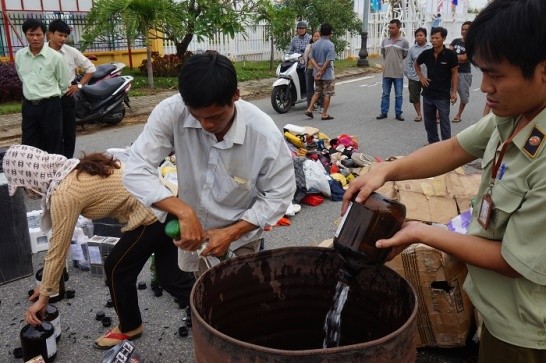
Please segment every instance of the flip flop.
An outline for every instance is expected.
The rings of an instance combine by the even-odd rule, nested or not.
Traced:
[[[454,123],[456,123],[461,122],[461,118],[457,117],[454,117],[452,121]]]
[[[310,118],[314,118],[314,116],[312,112],[311,111],[307,111],[306,110],[305,115]]]
[[[112,331],[108,331],[107,333],[96,340],[93,344],[94,347],[103,350],[107,350],[122,342],[124,340],[133,340],[138,338],[142,335],[142,331],[132,336],[122,333],[113,333]],[[112,340],[108,344],[102,345],[97,342],[106,339]]]
[[[334,117],[330,115],[326,115],[328,116],[323,116],[322,115],[321,120],[330,120],[334,119]]]
[[[422,117],[420,116],[416,116],[414,120],[415,122],[419,122],[422,121]]]

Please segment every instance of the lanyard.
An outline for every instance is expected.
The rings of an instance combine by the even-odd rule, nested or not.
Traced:
[[[521,130],[523,127],[517,131],[517,128],[519,123],[519,119],[518,119],[515,126],[514,130],[508,139],[505,140],[502,144],[500,152],[498,154],[498,159],[496,152],[493,161],[493,165],[491,170],[491,174],[489,188],[489,194],[490,194],[496,178],[503,159],[504,155],[509,144]],[[496,149],[498,149],[500,145],[500,141],[498,141]]]

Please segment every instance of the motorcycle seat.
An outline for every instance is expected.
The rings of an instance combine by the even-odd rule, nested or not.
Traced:
[[[118,77],[107,79],[92,85],[87,85],[83,87],[80,92],[88,96],[95,98],[103,98],[109,96],[125,82],[124,78]]]
[[[117,68],[116,67],[116,66],[112,64],[103,64],[96,67],[96,70],[92,77],[92,81],[96,81],[101,79],[103,78]]]

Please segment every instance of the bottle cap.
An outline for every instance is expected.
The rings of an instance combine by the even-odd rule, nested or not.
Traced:
[[[111,318],[106,316],[107,317],[104,317],[101,321],[103,326],[106,327],[107,327],[111,326],[112,320]]]
[[[187,337],[189,333],[189,329],[185,326],[181,326],[180,328],[179,326],[178,332],[181,338],[182,337]]]
[[[180,237],[180,228],[178,220],[175,219],[170,221],[165,225],[164,230],[165,228],[165,233],[170,237],[174,239],[179,239]]]
[[[98,321],[102,321],[105,317],[105,313],[102,311],[98,311],[97,310],[95,319]]]
[[[14,349],[13,352],[14,357],[19,359],[22,358],[23,358],[23,351],[21,347],[18,347]]]

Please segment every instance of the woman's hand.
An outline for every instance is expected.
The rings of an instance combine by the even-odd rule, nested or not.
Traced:
[[[49,299],[49,297],[44,295],[40,295],[38,299],[29,307],[25,313],[25,319],[28,324],[35,325],[41,324],[43,316],[45,312]]]

